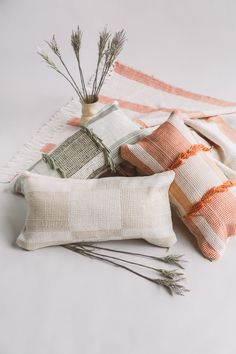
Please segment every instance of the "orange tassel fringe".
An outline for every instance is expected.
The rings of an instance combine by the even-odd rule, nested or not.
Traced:
[[[183,164],[188,158],[197,154],[197,152],[204,151],[206,152],[211,150],[211,147],[207,147],[201,144],[195,144],[197,145],[192,145],[188,150],[182,153],[180,153],[176,160],[173,162],[169,168],[169,170],[171,170],[175,169]]]
[[[215,194],[220,193],[227,192],[230,187],[236,186],[236,181],[227,181],[222,184],[222,185],[215,187],[212,188],[206,192],[203,196],[200,201],[193,205],[190,211],[185,217],[190,219],[191,218],[196,214],[197,214],[200,209],[204,207],[207,203],[209,203]]]

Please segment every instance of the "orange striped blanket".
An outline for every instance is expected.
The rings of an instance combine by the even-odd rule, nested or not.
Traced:
[[[236,180],[236,102],[230,102],[194,93],[172,86],[149,75],[145,74],[119,62],[116,62],[113,73],[104,86],[100,98],[101,106],[116,100],[130,118],[139,121],[139,123],[147,127],[156,127],[165,122],[173,111],[178,111],[184,114],[186,124],[193,129],[193,133],[199,144],[210,145],[214,146],[210,153],[211,157],[223,171],[228,178]],[[23,171],[29,168],[41,159],[42,152],[48,152],[54,148],[77,130],[80,120],[80,104],[76,99],[72,99],[69,103],[56,113],[37,133],[6,165],[0,168],[0,182],[10,182]]]

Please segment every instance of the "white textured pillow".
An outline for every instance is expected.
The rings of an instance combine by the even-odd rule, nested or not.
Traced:
[[[29,169],[31,172],[43,175],[58,177],[83,179],[98,178],[103,174],[121,163],[122,159],[119,153],[120,146],[125,143],[134,144],[138,139],[147,135],[148,131],[129,119],[123,111],[119,108],[118,103],[114,103],[103,107],[88,123],[83,126],[78,126],[76,130],[72,132],[67,130],[61,132],[60,139],[64,136],[67,136],[65,140],[60,143],[53,141],[44,147],[45,151],[52,146],[54,146],[53,150],[43,154],[43,158],[35,164]],[[14,188],[15,192],[23,193],[21,178],[17,178]]]
[[[28,209],[25,227],[16,242],[19,246],[28,250],[32,250],[48,246],[78,242],[132,239],[142,238],[155,245],[163,247],[169,247],[175,243],[176,237],[172,228],[172,224],[168,193],[170,185],[174,178],[174,171],[169,171],[151,176],[139,177],[111,177],[91,180],[61,179],[34,174],[27,172],[22,175],[26,200],[28,205]]]

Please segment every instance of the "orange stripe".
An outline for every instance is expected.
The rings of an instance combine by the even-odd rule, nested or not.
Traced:
[[[144,84],[155,89],[158,89],[168,93],[194,100],[203,102],[219,106],[235,106],[236,102],[230,102],[222,100],[207,96],[196,94],[168,84],[153,77],[136,70],[118,62],[116,62],[114,70],[116,73],[131,80]]]
[[[179,131],[177,128],[168,122],[164,122],[159,128],[155,130],[148,136],[138,142],[146,152],[150,154],[153,158],[157,160],[160,165],[166,170],[167,170],[174,160],[176,160],[180,153],[190,148],[191,144]]]
[[[73,117],[69,119],[66,123],[67,125],[74,126],[79,126],[80,124],[81,118],[77,117]]]
[[[211,123],[212,122],[216,124],[221,132],[227,137],[234,143],[236,143],[236,132],[231,126],[226,123],[222,117],[218,116],[213,116],[206,119],[204,120],[209,123]]]
[[[134,119],[133,121],[140,125],[141,126],[145,128],[148,128],[148,125],[140,119]]]
[[[104,104],[108,104],[113,102],[114,101],[118,101],[118,103],[121,108],[130,110],[141,113],[148,113],[156,111],[160,110],[159,109],[155,107],[145,106],[147,105],[142,105],[135,103],[130,102],[119,99],[109,97],[105,96],[99,96],[99,101]]]
[[[222,240],[226,240],[230,236],[236,235],[236,224],[235,220],[236,210],[236,197],[229,191],[224,193],[216,194],[209,203],[204,206],[199,213],[202,217],[203,216],[214,231]],[[194,216],[192,220],[194,223]]]
[[[192,205],[188,198],[187,197],[184,193],[179,187],[176,183],[175,181],[171,184],[170,191],[171,197],[173,197],[178,204],[184,211],[186,213],[191,209]]]
[[[183,219],[184,222],[191,232],[192,232],[196,239],[199,247],[203,255],[207,258],[211,260],[217,260],[220,256],[220,254],[207,242],[199,228],[190,220],[187,221]]]
[[[44,153],[47,153],[54,149],[56,146],[56,145],[52,143],[47,143],[49,144],[44,145],[41,149],[40,151]]]
[[[189,118],[193,118],[197,119],[195,118],[200,118],[205,117],[205,114],[203,112],[199,111],[188,111],[187,113]]]
[[[117,101],[119,105],[121,108],[129,110],[140,113],[162,112],[166,112],[170,113],[175,112],[187,112],[183,110],[178,108],[158,107],[153,107],[145,105],[138,104],[136,103],[123,100],[111,97],[101,95],[100,97],[99,95],[99,101],[104,104],[109,104],[115,101]]]

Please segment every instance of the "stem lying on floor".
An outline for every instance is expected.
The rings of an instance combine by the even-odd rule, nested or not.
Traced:
[[[136,271],[128,267],[118,263],[105,257],[103,256],[105,255],[99,255],[92,251],[86,250],[78,245],[72,244],[67,244],[69,245],[64,245],[63,247],[87,257],[102,261],[113,265],[128,271],[140,277],[158,285],[162,286],[167,289],[168,292],[172,295],[176,294],[179,295],[184,295],[184,293],[190,291],[183,286],[179,284],[180,279],[175,280],[166,278],[167,279],[156,278],[152,278]]]
[[[88,251],[91,253],[98,256],[104,257],[115,260],[123,262],[130,264],[148,269],[153,270],[157,272],[162,276],[166,278],[175,280],[176,281],[183,280],[184,278],[184,274],[177,271],[177,269],[172,270],[168,270],[159,268],[157,268],[143,264],[137,262],[129,261],[125,259],[108,255],[103,254],[92,251]],[[83,247],[85,246],[76,246],[76,248],[78,248],[82,250],[82,251],[89,252]]]
[[[98,249],[112,252],[142,257],[146,258],[151,259],[162,262],[172,265],[174,265],[182,269],[184,269],[184,267],[182,263],[186,263],[187,261],[181,257],[183,257],[183,255],[178,255],[174,254],[163,257],[159,257],[133,252],[121,250],[116,250],[100,246],[99,246],[92,244],[82,243],[80,244],[71,244],[76,246],[77,245],[81,246],[81,245],[85,247]]]

